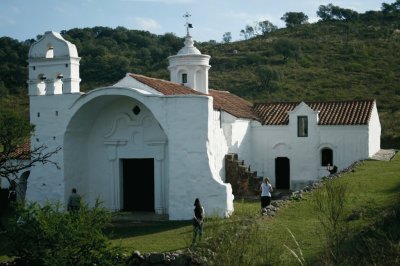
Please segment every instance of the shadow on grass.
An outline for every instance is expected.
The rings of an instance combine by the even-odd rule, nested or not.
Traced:
[[[131,237],[141,236],[158,233],[170,230],[173,230],[193,225],[192,224],[191,221],[165,221],[161,222],[134,222],[114,223],[105,229],[104,232],[111,240],[116,239]],[[191,226],[187,231],[192,230]]]

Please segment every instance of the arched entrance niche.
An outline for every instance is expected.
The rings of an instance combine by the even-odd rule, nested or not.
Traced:
[[[83,104],[73,117],[68,125],[64,141],[65,196],[67,201],[71,189],[75,187],[85,200],[92,204],[99,198],[103,203],[104,207],[114,210],[141,211],[147,211],[159,214],[167,214],[168,194],[168,180],[165,169],[167,142],[167,136],[155,117],[143,102],[131,97],[122,95],[100,95]]]
[[[290,175],[290,160],[289,155],[292,148],[291,146],[286,143],[280,142],[276,143],[273,147],[273,151],[275,155],[276,156],[274,160],[275,176],[275,185],[277,189],[290,189],[291,178]]]

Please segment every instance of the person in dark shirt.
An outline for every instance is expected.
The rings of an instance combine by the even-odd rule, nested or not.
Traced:
[[[81,197],[77,192],[76,188],[74,188],[73,187],[72,192],[69,198],[67,208],[68,211],[75,211],[79,210],[81,203]]]
[[[198,236],[198,239],[200,242],[203,234],[203,229],[204,213],[205,215],[204,209],[201,204],[199,199],[197,198],[196,198],[194,203],[195,209],[194,208],[193,227],[193,234],[192,247],[195,245],[197,236]]]

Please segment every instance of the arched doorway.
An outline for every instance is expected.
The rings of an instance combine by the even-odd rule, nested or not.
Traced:
[[[289,158],[285,157],[278,157],[276,158],[275,159],[275,178],[276,188],[279,189],[290,189],[290,162]]]
[[[100,95],[82,105],[70,122],[64,139],[65,191],[67,196],[72,187],[76,187],[87,202],[94,204],[99,198],[105,207],[112,210],[143,211],[155,212],[157,214],[166,214],[168,209],[168,178],[165,173],[164,165],[167,146],[167,137],[159,122],[145,103],[134,98],[121,95]]]

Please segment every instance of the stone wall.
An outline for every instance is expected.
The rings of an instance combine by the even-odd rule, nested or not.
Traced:
[[[251,197],[258,196],[260,192],[260,185],[262,180],[257,175],[257,171],[251,171],[250,165],[246,165],[244,161],[238,159],[238,155],[233,153],[225,155],[225,166],[226,182],[231,184],[233,193],[235,197]]]

